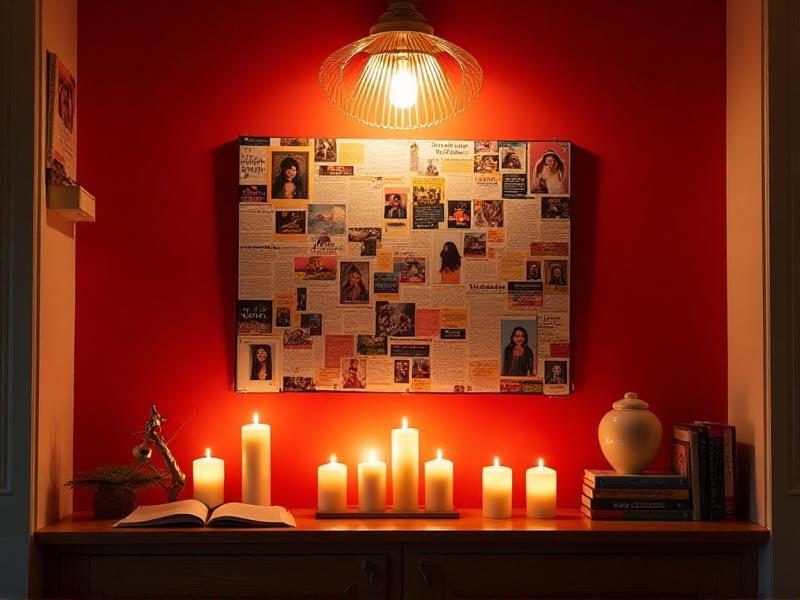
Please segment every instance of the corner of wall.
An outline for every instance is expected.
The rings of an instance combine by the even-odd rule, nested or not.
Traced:
[[[763,82],[763,24],[762,3],[749,0],[727,0],[726,166],[727,212],[728,385],[728,421],[736,426],[739,455],[739,473],[747,486],[741,499],[747,504],[749,519],[763,524],[767,522],[766,489],[766,362],[765,295],[766,291],[764,222],[765,212],[764,180],[765,174],[764,114],[766,109]]]
[[[72,478],[73,467],[74,360],[75,308],[75,225],[56,215],[47,214],[43,175],[40,191],[39,271],[38,278],[39,287],[38,318],[39,323],[38,374],[36,488],[36,526],[40,527],[72,512],[72,494],[64,488],[64,482]],[[77,77],[77,0],[42,0],[43,45],[42,52],[55,51]],[[40,112],[42,134],[39,147],[44,148],[46,110]],[[47,65],[46,56],[41,56],[41,65]]]

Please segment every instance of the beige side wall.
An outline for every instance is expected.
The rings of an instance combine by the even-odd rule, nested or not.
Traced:
[[[75,301],[75,231],[74,224],[54,214],[48,214],[45,206],[46,196],[43,190],[41,196],[41,211],[39,292],[38,429],[36,515],[36,527],[42,526],[72,512],[72,494],[63,487],[63,483],[72,478],[73,458],[73,420]],[[44,49],[56,52],[76,77],[80,95],[80,81],[77,70],[77,0],[44,0],[42,6]],[[42,134],[44,135],[46,114],[42,111]],[[46,65],[46,57],[42,56],[42,65]]]
[[[744,492],[748,499],[750,518],[763,524],[767,523],[766,493],[765,402],[765,339],[764,200],[763,138],[764,112],[762,77],[762,3],[756,0],[727,0],[727,288],[728,308],[728,421],[736,426],[740,450],[740,466],[750,477]]]

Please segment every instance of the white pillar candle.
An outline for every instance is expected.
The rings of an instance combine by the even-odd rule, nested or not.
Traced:
[[[264,505],[271,505],[271,433],[269,425],[259,423],[258,413],[254,413],[253,423],[242,427],[242,502],[247,504]]]
[[[382,461],[377,460],[374,452],[370,454],[367,462],[358,463],[358,485],[359,507],[359,512],[382,512],[386,510],[386,463]]]
[[[224,501],[224,460],[219,458],[211,457],[211,453],[210,448],[207,448],[205,457],[197,459],[193,461],[193,497],[203,502],[211,508],[221,505]]]
[[[407,419],[403,417],[402,428],[392,430],[392,479],[393,501],[394,510],[404,512],[414,512],[418,510],[419,496],[419,433],[418,429],[408,427]]]
[[[425,462],[425,506],[427,512],[446,512],[453,511],[453,462],[442,458],[442,452],[439,448],[436,459]]]
[[[482,494],[483,516],[487,518],[511,518],[512,506],[512,468],[500,465],[499,458],[495,456],[494,465],[483,467]]]
[[[346,510],[347,498],[347,466],[337,462],[335,455],[331,455],[330,462],[323,464],[318,467],[318,497],[317,508],[318,512],[343,512]]]
[[[556,513],[557,474],[555,470],[544,466],[543,459],[539,458],[538,467],[529,468],[526,472],[526,486],[527,516],[531,518],[554,518]]]

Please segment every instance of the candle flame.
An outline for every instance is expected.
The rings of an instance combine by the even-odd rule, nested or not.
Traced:
[[[442,451],[439,447],[439,449],[437,449],[437,459],[442,459]]]
[[[259,422],[259,416],[257,412],[254,412],[253,415],[253,424],[258,424]]]
[[[335,454],[331,454],[330,457],[330,461],[331,463],[335,463],[337,462],[337,458]]]
[[[210,448],[206,448],[205,454],[207,459],[211,457],[211,450]]]
[[[368,454],[368,461],[371,462],[376,462],[377,458],[376,453],[375,451],[370,451]]]
[[[402,420],[402,427],[404,430],[408,428],[408,419],[405,417],[403,417]]]
[[[539,458],[538,461],[538,466],[540,470],[544,470],[544,463],[543,458]]]
[[[494,461],[494,466],[500,466],[500,461],[498,456],[495,456]]]

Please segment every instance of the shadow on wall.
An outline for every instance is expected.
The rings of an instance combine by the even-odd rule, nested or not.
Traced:
[[[571,255],[572,289],[570,311],[570,332],[586,331],[589,318],[590,302],[575,302],[576,298],[588,293],[593,287],[591,272],[586,267],[592,264],[591,255],[595,240],[597,205],[597,193],[598,157],[586,149],[573,144],[572,149],[572,201],[574,205],[571,215],[571,236],[570,245]],[[582,366],[588,362],[587,348],[585,344],[576,343],[571,338],[571,354],[573,369],[573,391],[579,389]]]
[[[229,335],[225,336],[225,354],[227,358],[227,379],[230,389],[234,389],[236,352],[236,329],[235,308],[238,295],[238,274],[236,266],[238,259],[238,207],[237,203],[238,141],[234,139],[228,143],[215,149],[213,153],[214,185],[216,216],[219,279],[224,282],[219,288],[221,305],[231,307],[226,313],[218,316],[221,321],[223,331],[230,331]],[[223,280],[232,271],[234,275],[234,279],[226,284]]]

